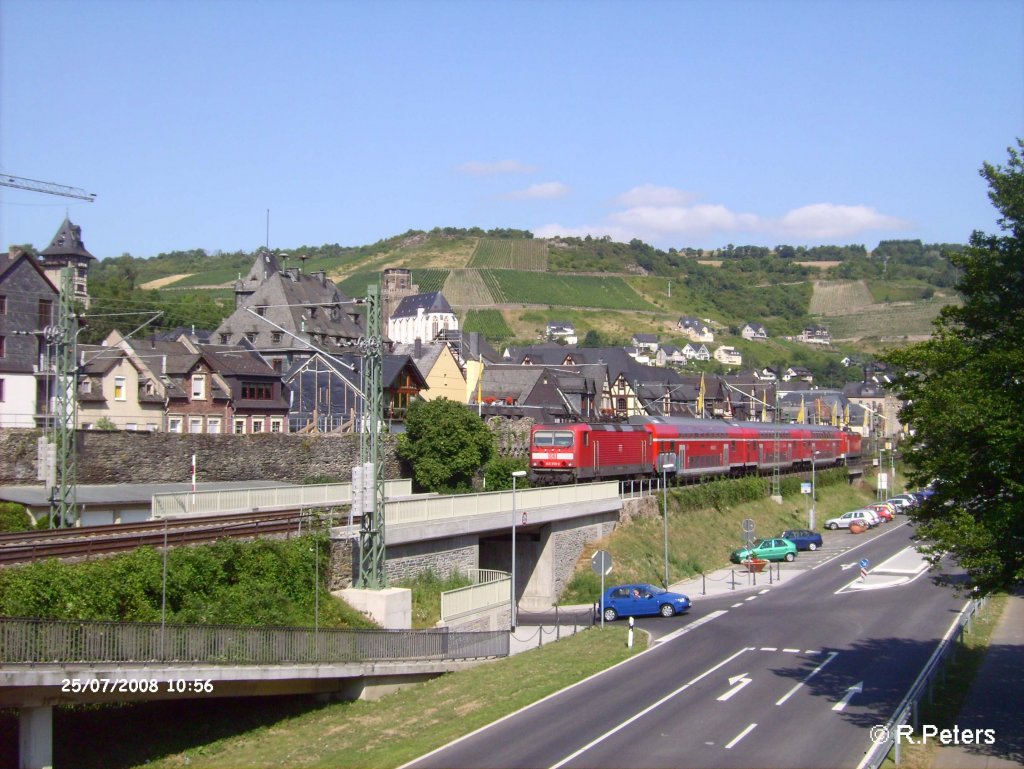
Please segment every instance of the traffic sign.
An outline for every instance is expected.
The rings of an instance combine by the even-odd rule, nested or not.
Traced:
[[[612,559],[610,554],[605,550],[598,550],[592,557],[592,568],[594,572],[600,576],[608,575],[612,569]]]
[[[743,531],[746,533],[753,533],[755,526],[754,520],[750,518],[745,518],[742,523]]]
[[[864,558],[862,558],[859,563],[860,567],[863,568],[867,568],[869,564],[869,563],[868,559]]]

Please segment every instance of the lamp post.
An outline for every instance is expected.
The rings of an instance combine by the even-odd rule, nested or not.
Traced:
[[[512,535],[510,601],[511,605],[511,630],[514,631],[516,627],[517,616],[516,605],[516,538],[517,512],[516,497],[517,479],[526,476],[526,471],[514,471],[511,473],[512,479]]]
[[[669,568],[668,523],[667,490],[667,471],[676,469],[674,464],[662,464],[663,486],[663,506],[664,510],[663,521],[664,553],[664,586],[667,591],[669,585]]]
[[[816,481],[815,477],[816,461],[816,457],[822,452],[818,451],[812,451],[811,460],[812,458],[812,501],[809,516],[809,529],[813,531],[815,527],[816,507]]]

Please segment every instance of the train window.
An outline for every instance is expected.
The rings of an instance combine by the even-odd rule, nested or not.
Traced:
[[[573,433],[569,431],[537,431],[534,435],[534,445],[538,446],[571,447],[573,444]]]

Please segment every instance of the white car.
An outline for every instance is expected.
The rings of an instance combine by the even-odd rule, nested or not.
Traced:
[[[875,525],[874,518],[870,515],[870,511],[860,509],[848,512],[836,518],[830,519],[825,522],[825,527],[831,530],[836,530],[840,528],[849,528],[850,524],[857,521],[866,527],[871,527]]]
[[[899,507],[900,511],[904,512],[915,504],[906,497],[901,495],[891,498],[886,501]]]

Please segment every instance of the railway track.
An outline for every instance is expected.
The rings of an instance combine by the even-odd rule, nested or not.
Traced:
[[[31,562],[43,558],[84,558],[126,551],[146,546],[177,546],[215,541],[224,537],[247,538],[271,535],[299,535],[300,529],[309,527],[310,514],[297,511],[274,511],[213,516],[189,520],[181,519],[51,530],[0,534],[0,566]]]

